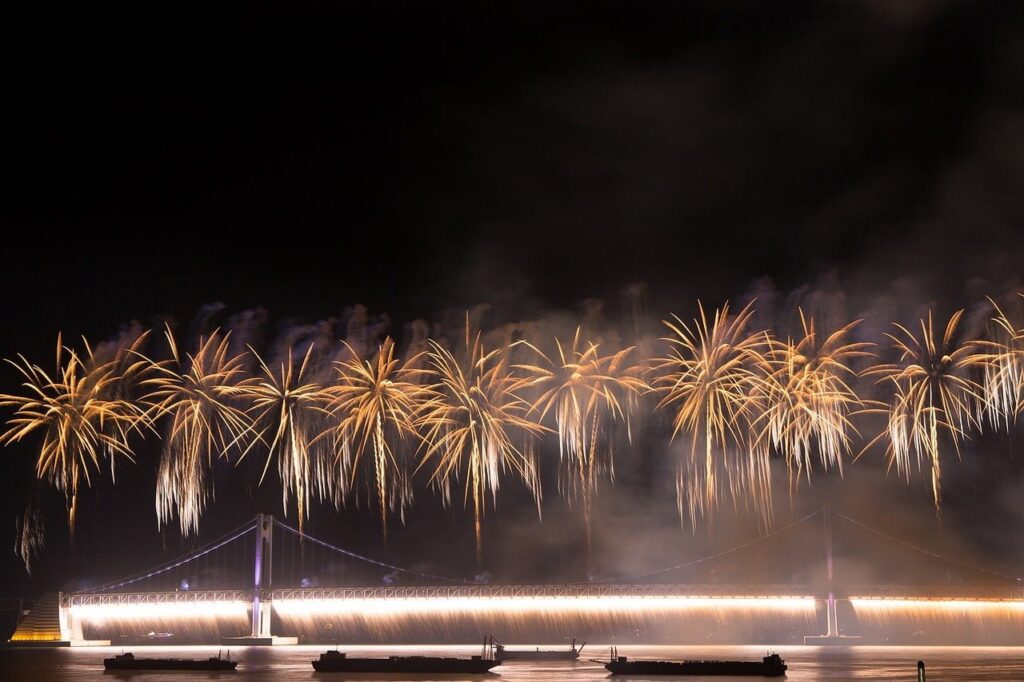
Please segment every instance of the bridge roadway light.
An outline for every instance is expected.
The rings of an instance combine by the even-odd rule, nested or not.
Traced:
[[[867,597],[852,596],[848,599],[855,610],[866,611],[889,611],[928,610],[937,612],[968,611],[973,612],[996,611],[1013,612],[1024,611],[1024,600],[1016,599],[977,599],[965,598],[961,599],[941,598],[911,598]]]
[[[585,612],[716,610],[722,609],[812,611],[816,608],[813,597],[725,597],[597,596],[447,597],[304,598],[275,598],[274,605],[281,615],[295,616],[338,613],[374,616],[390,616],[406,614],[451,613],[475,613],[501,611],[519,613],[580,611]]]
[[[164,620],[187,619],[248,618],[249,603],[237,601],[174,601],[172,602],[155,602],[83,604],[73,604],[70,608],[73,618],[99,625],[108,620]]]

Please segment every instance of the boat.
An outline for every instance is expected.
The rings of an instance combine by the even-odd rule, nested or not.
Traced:
[[[493,645],[485,639],[483,653],[466,658],[419,656],[390,656],[386,658],[364,658],[350,657],[345,653],[335,650],[328,651],[320,655],[319,659],[311,662],[316,672],[433,674],[457,675],[484,674],[502,663],[493,656]]]
[[[357,658],[338,651],[327,651],[317,660],[312,661],[313,668],[318,672],[379,673],[398,673],[415,674],[419,673],[440,674],[485,674],[501,662],[475,655],[468,659],[462,658],[418,656],[390,656],[386,658]]]
[[[131,652],[104,659],[104,666],[106,670],[175,670],[198,671],[234,671],[238,665],[237,661],[229,660],[230,652],[227,658],[222,658],[220,654],[216,657],[211,657],[205,660],[170,658],[137,658]]]
[[[611,660],[603,666],[614,675],[665,675],[688,676],[745,676],[782,677],[786,675],[787,666],[779,654],[771,653],[763,657],[761,661],[735,661],[701,660],[672,661],[630,660],[624,656],[618,656],[617,649],[613,647],[611,653]]]
[[[509,649],[504,645],[494,640],[494,656],[497,661],[519,660],[564,661],[574,661],[578,659],[587,642],[583,642],[577,649],[577,639],[572,637],[570,649],[555,649],[543,650],[537,647],[533,650],[525,649]]]

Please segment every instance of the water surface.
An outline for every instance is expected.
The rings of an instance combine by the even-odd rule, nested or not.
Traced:
[[[0,649],[0,679],[4,682],[62,682],[90,680],[145,682],[238,680],[326,682],[347,679],[423,682],[448,678],[431,676],[315,674],[310,664],[326,647],[302,646],[269,648],[253,647],[233,647],[230,655],[241,662],[236,673],[104,673],[102,659],[129,649],[140,656],[200,658],[218,654],[217,647],[128,647],[28,650]],[[787,680],[916,680],[916,663],[920,658],[926,662],[929,682],[947,680],[1024,680],[1024,648],[1006,647],[885,647],[865,646],[842,649],[798,646],[777,647],[791,668]],[[577,682],[612,679],[607,672],[590,658],[607,658],[608,644],[588,644],[579,663],[514,662],[502,665],[489,675],[464,678],[499,682],[503,680]],[[653,646],[639,645],[619,645],[621,656],[670,660],[705,658],[726,659],[757,659],[766,652],[761,646]],[[341,648],[352,655],[380,656],[413,654],[463,656],[479,653],[480,646],[355,646]],[[631,677],[614,679],[747,680],[758,678],[701,678]]]

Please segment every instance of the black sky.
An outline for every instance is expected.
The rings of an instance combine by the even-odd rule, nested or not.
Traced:
[[[322,319],[358,302],[401,323],[486,301],[517,320],[555,309],[575,310],[590,296],[614,302],[630,283],[646,282],[652,311],[689,313],[696,296],[713,301],[741,295],[765,277],[783,292],[829,278],[862,308],[897,284],[926,303],[969,307],[983,293],[1001,294],[1019,283],[1024,167],[1024,10],[1013,2],[507,3],[295,2],[200,8],[139,6],[116,11],[84,5],[68,11],[27,3],[5,8],[0,26],[2,248],[0,355],[49,359],[56,331],[102,339],[130,320],[191,319],[203,305],[221,301],[231,313],[261,306],[277,318]],[[9,450],[8,501],[15,499],[25,451]],[[0,518],[0,549],[10,546],[9,522]],[[0,570],[13,575],[18,563],[3,559]],[[8,520],[21,502],[0,505]],[[6,390],[16,378],[6,371],[0,380]]]

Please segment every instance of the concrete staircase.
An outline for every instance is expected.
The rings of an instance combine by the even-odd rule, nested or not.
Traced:
[[[9,642],[17,646],[38,644],[53,646],[59,646],[62,640],[61,631],[58,593],[47,593],[35,601],[30,612],[18,625]]]

